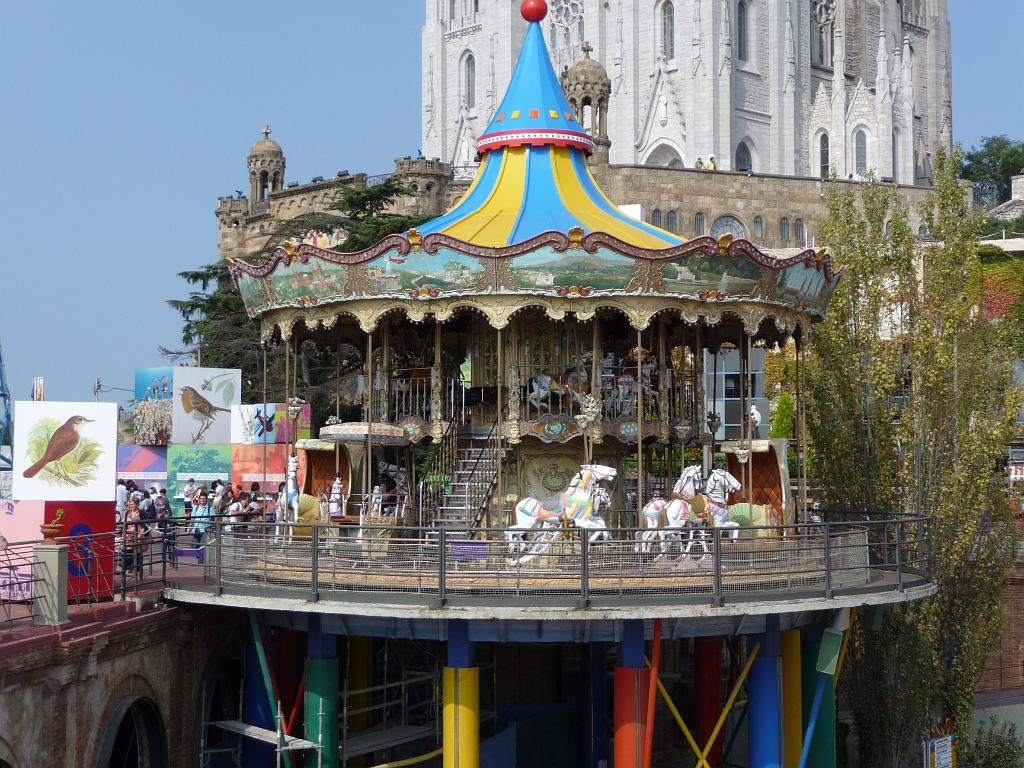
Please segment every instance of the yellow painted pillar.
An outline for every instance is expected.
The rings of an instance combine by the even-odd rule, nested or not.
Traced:
[[[781,638],[783,683],[783,768],[799,768],[802,745],[803,728],[802,707],[801,638],[800,629],[783,631]]]
[[[445,667],[443,671],[443,768],[480,768],[479,710],[479,667],[459,668]]]

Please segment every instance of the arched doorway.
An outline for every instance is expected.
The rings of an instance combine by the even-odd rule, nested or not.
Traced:
[[[97,768],[168,768],[167,744],[164,726],[158,710],[152,701],[138,697],[128,697],[118,704],[106,726],[97,763]]]
[[[664,143],[657,146],[648,156],[644,165],[656,167],[683,168],[684,164],[683,160],[678,151],[670,145]]]

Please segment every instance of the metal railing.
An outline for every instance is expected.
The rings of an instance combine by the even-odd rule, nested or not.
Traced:
[[[186,586],[212,592],[295,598],[312,601],[343,600],[412,605],[537,606],[603,607],[643,604],[690,603],[716,605],[786,599],[829,599],[846,593],[897,592],[930,583],[931,529],[927,518],[882,516],[874,519],[735,529],[687,529],[671,539],[645,539],[641,529],[549,529],[520,545],[510,546],[505,529],[435,530],[429,538],[412,528],[319,525],[295,530],[294,535],[278,536],[269,527],[251,526],[245,535],[228,532],[218,523],[210,544],[217,556],[207,557],[203,583]]]
[[[35,542],[21,542],[7,545],[0,553],[0,626],[9,631],[19,625],[25,624],[32,625],[33,603],[37,599],[34,586],[37,579],[34,568],[38,563],[34,554]]]
[[[435,420],[432,408],[433,368],[411,368],[394,370],[390,376],[390,392],[387,398],[387,412],[384,419],[396,424],[409,417],[415,417],[427,422]],[[454,421],[461,420],[465,412],[465,389],[459,379],[451,377],[443,377],[441,383],[441,412],[437,417],[444,421]]]

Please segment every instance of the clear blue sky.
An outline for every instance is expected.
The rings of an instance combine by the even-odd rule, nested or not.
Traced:
[[[216,197],[246,188],[245,156],[267,122],[287,154],[287,179],[304,182],[342,170],[390,171],[394,157],[416,153],[419,141],[419,54],[423,0],[298,0],[286,3],[263,0],[181,0],[159,3],[118,0],[90,3],[42,1],[5,4],[0,31],[0,148],[0,221],[4,240],[0,266],[0,340],[14,397],[27,398],[33,376],[46,376],[48,399],[90,400],[97,375],[108,385],[131,388],[134,368],[162,364],[156,347],[180,344],[180,319],[165,303],[188,289],[176,274],[217,259]],[[955,139],[969,145],[984,135],[1004,133],[1024,139],[1024,104],[1019,93],[1019,30],[1024,27],[1024,0],[950,0],[954,40]],[[112,392],[103,399],[125,399],[125,393]]]

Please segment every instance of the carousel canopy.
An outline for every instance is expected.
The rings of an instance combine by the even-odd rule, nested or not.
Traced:
[[[481,312],[494,327],[504,327],[521,309],[538,308],[557,320],[569,313],[584,321],[604,310],[620,312],[639,330],[661,312],[673,313],[686,322],[717,324],[725,318],[738,319],[750,335],[787,336],[802,323],[822,317],[841,275],[823,250],[807,249],[772,255],[746,240],[704,237],[687,240],[623,214],[599,189],[586,162],[594,143],[566,102],[548,55],[540,24],[546,12],[545,0],[524,0],[523,13],[529,25],[518,63],[504,98],[477,144],[482,161],[475,181],[461,201],[447,213],[403,235],[395,234],[360,252],[343,252],[320,233],[284,243],[260,264],[241,260],[229,262],[250,316],[264,319],[264,335],[290,337],[295,326],[332,329],[342,317],[353,318],[364,331],[374,329],[383,317],[398,312],[417,322],[430,317],[443,323],[461,311]]]
[[[576,226],[586,232],[605,232],[632,246],[659,250],[685,242],[682,238],[623,214],[601,191],[590,172],[585,155],[593,151],[593,141],[574,116],[553,70],[539,21],[530,21],[520,56],[504,98],[484,134],[478,140],[478,150],[483,158],[476,179],[467,194],[450,212],[417,228],[421,234],[442,233],[469,243],[494,247],[518,244],[548,231],[567,232]]]

